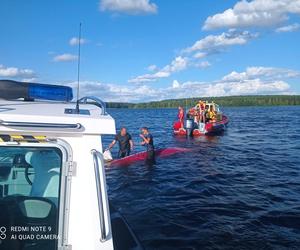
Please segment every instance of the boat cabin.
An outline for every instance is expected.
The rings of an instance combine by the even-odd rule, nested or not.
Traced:
[[[74,104],[66,101],[56,102],[12,100],[0,100],[0,245],[0,250],[59,250],[108,249],[117,249],[123,242],[127,249],[138,247],[135,236],[126,237],[117,233],[120,228],[124,229],[127,224],[116,215],[112,215],[108,201],[101,136],[108,134],[115,134],[115,120],[107,113],[104,103],[96,98],[82,98],[77,111]]]
[[[221,112],[218,104],[217,104],[213,102],[208,102],[208,100],[205,104],[205,108],[206,110],[210,110],[211,105],[212,106],[214,111],[217,111],[215,112],[220,113]]]

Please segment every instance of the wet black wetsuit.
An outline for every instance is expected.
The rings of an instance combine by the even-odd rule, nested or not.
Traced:
[[[118,156],[119,158],[123,158],[130,155],[131,148],[130,144],[130,140],[132,140],[132,138],[130,134],[128,133],[125,134],[127,135],[122,136],[121,133],[119,133],[115,136],[115,140],[119,143],[119,151]]]
[[[147,157],[146,162],[150,164],[155,164],[155,151],[153,139],[153,136],[149,133],[150,134],[146,135],[145,136],[146,139],[150,139],[148,144],[147,142],[145,145],[147,149]]]

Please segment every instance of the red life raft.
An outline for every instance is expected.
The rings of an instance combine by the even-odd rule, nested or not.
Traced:
[[[195,136],[210,135],[214,135],[219,133],[225,130],[227,125],[229,122],[229,121],[227,117],[228,116],[222,115],[222,119],[221,121],[211,122],[206,123],[204,129],[202,130],[199,129],[198,126],[194,126],[196,127],[192,130],[192,135]],[[187,135],[187,131],[185,128],[181,128],[177,129],[176,123],[174,123],[173,130],[174,131],[174,135],[182,136],[186,136]]]

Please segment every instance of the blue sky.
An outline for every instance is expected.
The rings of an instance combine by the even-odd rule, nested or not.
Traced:
[[[250,1],[222,0],[178,0],[174,1],[158,0],[105,0],[25,1],[3,0],[0,3],[0,78],[75,86],[77,75],[77,65],[78,25],[82,22],[81,95],[95,95],[107,101],[127,101],[132,102],[201,96],[217,96],[263,94],[300,94],[300,0],[254,0]]]

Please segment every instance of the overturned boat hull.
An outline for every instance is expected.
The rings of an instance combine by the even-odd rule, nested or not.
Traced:
[[[143,151],[123,158],[114,160],[106,163],[106,166],[109,167],[124,166],[128,166],[137,162],[141,161],[145,161],[147,158],[147,151]],[[190,151],[192,149],[176,147],[172,147],[170,148],[159,149],[155,150],[155,157],[162,157],[162,158],[171,156],[176,154]]]

